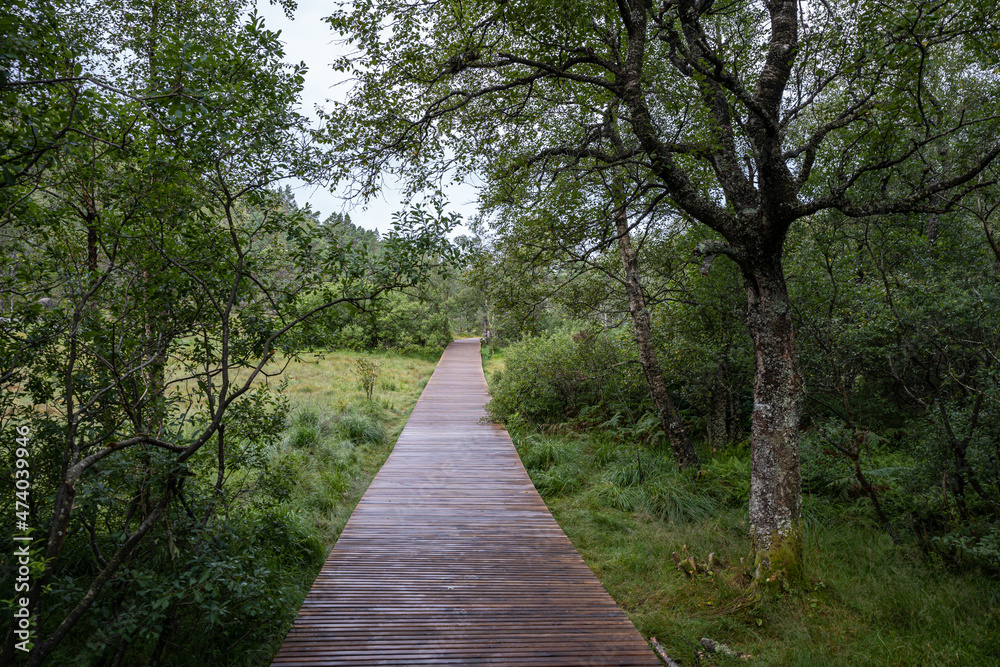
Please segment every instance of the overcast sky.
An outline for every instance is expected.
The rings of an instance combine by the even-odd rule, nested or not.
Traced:
[[[324,106],[329,98],[343,100],[350,88],[329,65],[338,52],[337,37],[323,20],[333,10],[333,3],[328,0],[300,0],[293,20],[287,19],[279,5],[271,5],[265,0],[258,0],[258,14],[263,17],[268,30],[281,30],[281,38],[285,45],[286,60],[291,63],[305,62],[308,67],[302,98],[302,111],[315,120],[315,105]],[[383,232],[390,228],[392,214],[403,209],[405,205],[397,189],[387,186],[381,198],[370,201],[366,209],[352,208],[321,185],[311,185],[298,181],[290,183],[295,191],[296,200],[301,206],[307,202],[320,212],[322,219],[335,212],[349,213],[353,223]],[[446,190],[450,202],[447,210],[461,213],[466,221],[475,213],[475,189],[468,186]]]

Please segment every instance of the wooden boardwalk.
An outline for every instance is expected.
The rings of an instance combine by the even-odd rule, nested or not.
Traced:
[[[660,665],[653,652],[582,560],[537,494],[505,430],[480,422],[487,397],[477,338],[451,343],[420,398],[393,451],[356,508],[302,606],[293,627],[272,664],[281,666],[356,665]]]

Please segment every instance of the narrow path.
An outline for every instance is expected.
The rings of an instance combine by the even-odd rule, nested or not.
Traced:
[[[533,487],[505,429],[481,422],[488,397],[477,339],[465,339],[449,345],[422,394],[393,451],[356,508],[302,606],[273,666],[493,664],[540,665],[660,665],[648,646],[582,560]]]

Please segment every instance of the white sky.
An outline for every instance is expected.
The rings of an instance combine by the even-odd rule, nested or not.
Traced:
[[[293,20],[287,19],[279,5],[270,5],[266,0],[258,0],[258,11],[268,29],[281,31],[280,39],[285,45],[285,59],[291,63],[305,62],[308,68],[302,95],[302,111],[315,120],[315,105],[325,106],[327,99],[344,99],[349,92],[349,84],[344,83],[341,75],[329,66],[339,47],[335,42],[337,37],[323,20],[333,10],[333,3],[328,0],[300,0]],[[321,220],[335,212],[349,213],[354,224],[384,232],[390,228],[393,213],[404,209],[405,205],[397,188],[387,186],[380,197],[369,202],[366,208],[354,208],[330,192],[321,184],[309,184],[296,180],[290,182],[300,205],[310,203],[313,209],[319,211]],[[470,186],[445,188],[449,203],[446,210],[461,213],[467,222],[476,212],[476,190]],[[459,228],[458,233],[467,233]]]

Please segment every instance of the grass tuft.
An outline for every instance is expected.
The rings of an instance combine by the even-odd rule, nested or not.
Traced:
[[[523,463],[527,469],[542,471],[547,470],[555,466],[569,463],[575,453],[565,444],[556,439],[533,436],[525,440],[519,451]]]
[[[319,429],[314,426],[304,425],[300,425],[292,428],[286,436],[287,441],[290,446],[297,449],[315,449],[319,444],[321,439]]]
[[[356,412],[344,412],[338,418],[336,424],[337,432],[355,444],[375,444],[382,443],[386,437],[386,429],[377,421],[367,414]]]
[[[553,466],[543,470],[535,469],[529,473],[533,483],[542,496],[552,496],[577,491],[583,483],[583,475],[578,466],[572,463]]]

